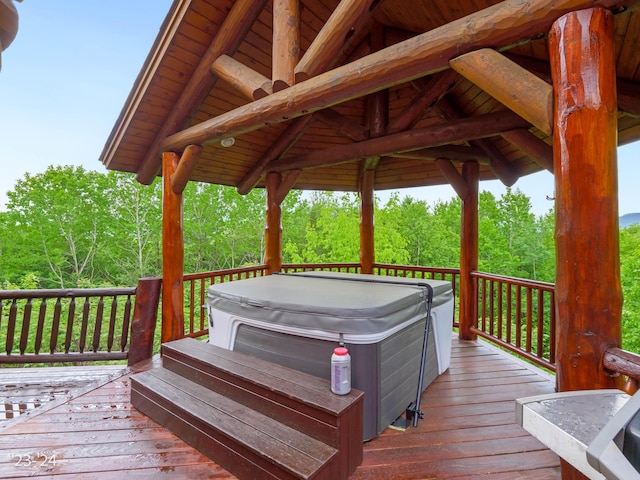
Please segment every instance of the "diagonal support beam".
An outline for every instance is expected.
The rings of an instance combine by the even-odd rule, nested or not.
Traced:
[[[407,130],[415,125],[427,109],[435,105],[456,83],[459,78],[457,74],[454,70],[448,69],[443,72],[433,75],[428,83],[404,109],[401,113],[390,122],[387,128],[387,134],[396,133]]]
[[[445,178],[449,182],[460,198],[464,199],[468,196],[469,188],[466,181],[460,172],[456,168],[450,160],[443,158],[436,159],[436,163]]]
[[[138,181],[144,184],[150,184],[159,172],[161,165],[161,144],[167,136],[179,131],[190,114],[204,93],[208,91],[215,82],[216,77],[211,74],[211,66],[220,55],[233,53],[238,47],[266,4],[268,0],[237,0],[228,14],[212,43],[200,62],[165,122],[158,132],[145,157],[136,177]],[[202,142],[187,142],[180,149],[191,143],[197,144]]]
[[[182,194],[188,182],[192,172],[195,167],[202,150],[202,147],[198,145],[188,145],[185,149],[180,159],[177,167],[171,176],[171,183],[172,189],[175,194]]]
[[[333,109],[329,108],[319,111],[314,114],[314,118],[332,128],[338,133],[348,138],[353,141],[358,142],[369,138],[369,129],[362,125],[341,114]]]
[[[502,133],[501,136],[514,145],[525,154],[529,156],[539,165],[552,173],[554,172],[553,157],[553,151],[552,147],[526,129],[521,129]]]
[[[244,195],[251,191],[258,182],[263,173],[266,166],[271,162],[285,154],[288,149],[297,141],[311,123],[313,116],[309,115],[295,119],[283,133],[270,147],[260,159],[238,184],[237,189],[238,193]]]
[[[552,131],[553,105],[553,89],[551,85],[494,50],[487,48],[471,52],[451,60],[449,63],[453,69],[506,106],[517,113],[546,134],[551,135]]]

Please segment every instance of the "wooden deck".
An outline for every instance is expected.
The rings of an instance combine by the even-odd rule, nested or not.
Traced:
[[[488,480],[517,479],[560,479],[559,458],[515,424],[515,398],[553,392],[554,384],[550,377],[483,343],[461,342],[454,338],[451,368],[425,390],[421,406],[426,415],[418,427],[401,431],[388,429],[379,437],[365,444],[364,460],[351,479],[484,479]],[[69,479],[173,478],[178,479],[232,479],[236,478],[169,432],[131,407],[129,400],[130,384],[128,374],[73,398],[59,400],[7,423],[0,431],[0,478],[6,479],[33,476],[58,480]],[[154,364],[150,363],[140,368],[153,368]]]

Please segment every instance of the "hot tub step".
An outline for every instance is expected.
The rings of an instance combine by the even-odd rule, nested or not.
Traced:
[[[283,432],[295,430],[335,450],[335,457],[332,461],[331,479],[346,479],[362,461],[363,393],[356,390],[345,396],[331,394],[329,381],[237,352],[227,350],[193,339],[187,338],[162,345],[163,368],[148,372],[162,371],[167,384],[173,381],[183,386],[181,378],[197,386],[200,393],[208,395],[207,391],[235,404],[235,408],[250,413],[259,412],[260,417],[279,424],[284,428]],[[132,404],[137,407],[139,402],[142,411],[155,419],[154,415],[164,418],[168,415],[163,410],[173,410],[170,405],[153,396],[155,385],[167,389],[155,379],[140,374],[132,379]],[[226,467],[224,455],[218,458],[222,449],[216,448],[211,458]],[[181,417],[171,418],[171,425],[158,421],[173,431],[172,425],[180,426]],[[158,406],[150,407],[149,402]]]
[[[166,369],[160,368],[132,376],[132,405],[214,460],[240,478],[305,479],[333,479],[338,478],[336,449],[215,392]]]

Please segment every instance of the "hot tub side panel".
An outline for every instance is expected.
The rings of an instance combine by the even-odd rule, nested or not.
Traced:
[[[417,392],[424,325],[422,321],[411,325],[378,343],[372,344],[347,344],[352,360],[352,387],[364,392],[363,437],[365,441],[376,437],[401,414],[415,398]],[[271,331],[242,323],[238,329],[233,349],[275,363],[330,380],[330,356],[337,344],[335,342]],[[425,388],[438,376],[438,368],[433,329],[430,329],[429,341],[423,387]]]

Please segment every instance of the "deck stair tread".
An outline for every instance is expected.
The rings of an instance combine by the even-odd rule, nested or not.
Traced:
[[[327,479],[346,479],[362,460],[362,436],[357,434],[362,430],[362,393],[355,390],[345,397],[331,394],[328,381],[236,352],[228,351],[194,339],[185,339],[163,345],[163,367],[132,376],[132,405],[166,427],[241,478],[256,478]]]

